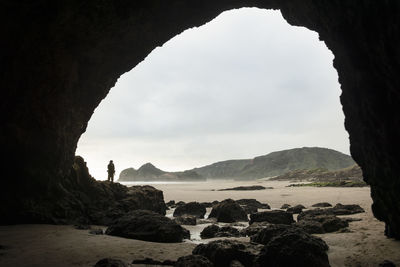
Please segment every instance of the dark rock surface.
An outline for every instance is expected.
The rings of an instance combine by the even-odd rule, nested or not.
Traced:
[[[397,18],[400,11],[397,1],[381,1],[372,3],[368,1],[333,1],[329,0],[313,1],[247,1],[241,0],[209,1],[199,4],[174,0],[161,4],[157,1],[148,1],[143,5],[135,1],[127,2],[88,2],[83,6],[75,1],[59,0],[56,5],[48,1],[35,2],[35,5],[26,4],[4,5],[0,12],[1,36],[7,36],[2,43],[0,72],[1,76],[2,94],[0,109],[2,116],[1,148],[5,156],[3,177],[13,177],[3,180],[0,195],[0,203],[11,203],[0,207],[1,223],[61,222],[75,216],[73,208],[65,213],[63,206],[74,205],[75,210],[87,210],[87,203],[79,202],[82,198],[75,196],[85,192],[85,187],[72,185],[71,169],[78,140],[85,130],[94,110],[122,74],[132,69],[154,49],[188,28],[203,25],[224,11],[244,7],[255,7],[267,9],[279,9],[290,25],[302,26],[317,32],[334,56],[333,64],[338,73],[342,91],[341,100],[345,117],[345,128],[349,133],[351,154],[363,171],[364,180],[371,185],[371,195],[374,201],[372,209],[376,218],[386,222],[386,235],[400,239],[400,178],[400,148],[400,116],[400,93],[397,89],[400,82],[400,52],[400,40],[397,34],[400,23]]]
[[[318,202],[320,203],[313,204],[312,207],[332,207],[332,205],[330,203],[326,202]]]
[[[287,209],[291,207],[292,206],[288,204],[284,204],[279,208],[282,209]]]
[[[114,221],[106,230],[106,234],[116,236],[154,242],[166,242],[164,243],[180,242],[185,238],[190,238],[190,235],[188,231],[170,219],[157,213],[145,210],[137,210],[131,212],[124,216]]]
[[[269,226],[271,224],[267,222],[254,222],[247,227],[241,230],[240,233],[241,236],[247,236],[251,237],[253,235],[257,233],[262,229]]]
[[[196,216],[190,215],[182,215],[184,216],[175,217],[174,220],[177,224],[184,225],[196,225],[197,223],[197,221]]]
[[[324,234],[325,232],[323,225],[319,221],[315,220],[303,220],[296,222],[295,226],[299,227],[300,228],[306,232],[310,234]]]
[[[302,267],[317,266],[319,267],[330,266],[327,254],[328,247],[322,239],[313,236],[295,227],[289,227],[289,228],[271,238],[271,240],[267,243],[258,256],[256,260],[256,266],[298,266]]]
[[[269,188],[262,186],[255,185],[253,186],[242,186],[230,188],[222,189],[217,190],[220,191],[248,191],[257,190],[272,189],[271,187],[267,187]]]
[[[292,213],[293,214],[297,214],[301,213],[303,209],[304,209],[306,208],[302,205],[301,204],[291,207],[287,208],[286,212]]]
[[[96,228],[98,229],[93,229],[89,231],[89,234],[98,235],[102,235],[103,234],[103,230],[100,228]]]
[[[153,258],[144,258],[146,259],[134,260],[133,259],[132,264],[141,264],[146,266],[150,265],[161,266],[175,266],[176,262],[171,260],[160,261],[152,259]]]
[[[378,267],[396,267],[396,265],[392,262],[388,260],[384,260],[383,262],[378,265]]]
[[[205,257],[201,255],[189,255],[187,256],[179,257],[174,267],[214,267],[213,263],[210,261]]]
[[[237,203],[244,206],[250,206],[255,207],[261,209],[270,209],[270,206],[268,204],[259,202],[255,199],[240,199],[235,201],[237,202]]]
[[[229,267],[231,262],[235,260],[238,261],[245,266],[253,266],[253,262],[259,253],[263,246],[257,244],[232,240],[217,240],[204,244],[200,244],[194,248],[193,253],[195,255],[201,255],[207,257],[215,266],[222,267]]]
[[[273,238],[281,234],[285,231],[289,229],[293,228],[293,226],[284,224],[268,224],[270,225],[265,225],[262,229],[255,234],[250,237],[251,241],[257,243],[265,245],[269,243]]]
[[[191,202],[181,205],[179,205],[174,211],[173,216],[175,217],[185,215],[190,215],[195,216],[198,218],[204,218],[204,216],[206,212],[206,208],[201,204],[197,202]]]
[[[230,226],[226,226],[220,227],[218,225],[212,224],[212,225],[205,227],[201,233],[200,234],[201,238],[204,239],[212,238],[217,237],[237,237],[240,235],[239,230],[235,228]]]
[[[294,223],[293,217],[292,213],[290,213],[280,210],[273,210],[271,211],[267,211],[255,213],[250,215],[250,221],[249,223],[251,224],[255,222],[267,222],[275,224],[290,224]]]
[[[347,205],[343,205],[339,203],[332,208],[331,209],[334,215],[348,215],[352,214],[361,213],[365,212],[363,208],[362,208],[358,205],[353,204]]]
[[[97,262],[94,266],[95,267],[127,267],[131,266],[131,265],[123,261],[118,259],[109,258],[105,258]]]
[[[222,201],[215,205],[213,207],[209,216],[209,218],[216,218],[218,222],[224,222],[228,223],[240,221],[248,221],[248,218],[246,213],[241,206],[231,199],[227,199],[223,201]]]

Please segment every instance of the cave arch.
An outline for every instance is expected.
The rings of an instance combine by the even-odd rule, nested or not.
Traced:
[[[194,3],[175,0],[165,1],[85,1],[54,1],[44,0],[29,4],[21,0],[1,3],[1,33],[5,37],[1,53],[2,95],[1,105],[2,121],[1,144],[5,156],[3,181],[1,201],[8,204],[1,208],[0,213],[12,221],[27,222],[30,217],[24,212],[41,199],[47,201],[66,188],[64,183],[70,174],[77,142],[95,108],[106,95],[121,74],[128,71],[141,61],[156,47],[188,28],[204,24],[226,10],[244,7],[255,7],[269,9],[280,9],[284,18],[292,25],[304,26],[319,33],[320,38],[335,55],[334,66],[337,70],[342,90],[341,102],[346,119],[345,126],[350,136],[351,154],[363,170],[365,179],[371,186],[374,213],[377,218],[386,222],[386,234],[400,239],[400,181],[399,176],[400,142],[397,138],[400,134],[400,88],[400,53],[399,20],[400,2],[393,0],[377,3],[365,0],[348,2],[327,0],[321,1],[306,0],[266,1],[223,0],[218,2],[206,0]]]

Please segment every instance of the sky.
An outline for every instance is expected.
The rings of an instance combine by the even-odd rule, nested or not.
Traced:
[[[98,106],[78,144],[76,154],[84,157],[90,172],[96,179],[103,180],[107,178],[107,165],[110,159],[114,161],[117,175],[124,169],[132,167],[136,169],[148,162],[165,171],[180,171],[202,166],[223,160],[251,158],[279,150],[308,146],[326,147],[349,154],[349,139],[344,127],[344,117],[339,99],[341,91],[336,71],[333,67],[333,55],[318,38],[318,34],[302,27],[290,26],[282,17],[280,11],[264,10],[253,8],[245,8],[224,12],[212,21],[200,27],[189,29],[152,51],[148,57],[129,72],[121,76],[106,98]]]

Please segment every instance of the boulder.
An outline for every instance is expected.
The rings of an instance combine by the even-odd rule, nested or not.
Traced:
[[[146,259],[134,260],[133,259],[132,264],[136,265],[137,264],[146,265],[146,266],[150,265],[161,266],[163,265],[174,266],[176,262],[171,260],[160,261],[152,259],[153,258],[144,258]]]
[[[297,214],[301,213],[303,209],[304,209],[306,208],[302,205],[301,204],[291,207],[287,208],[286,212],[289,212],[293,214]]]
[[[238,237],[240,234],[239,230],[236,228],[229,226],[223,226],[222,228],[221,226],[215,236],[216,237]]]
[[[351,214],[362,213],[366,211],[358,205],[354,204],[347,205],[343,205],[339,203],[332,208],[331,209],[334,215],[349,215]]]
[[[201,255],[207,257],[215,266],[222,267],[229,267],[232,261],[236,261],[240,262],[243,266],[253,266],[253,262],[260,252],[263,246],[258,244],[246,242],[242,242],[234,240],[217,240],[204,244],[200,244],[194,248],[193,253],[195,255]]]
[[[178,258],[178,259],[174,266],[175,267],[214,267],[213,263],[207,258],[201,255],[187,255],[189,256],[185,256]]]
[[[235,201],[240,205],[249,206],[255,207],[261,209],[270,209],[270,206],[268,204],[259,202],[255,199],[240,199]]]
[[[105,258],[97,262],[94,266],[95,267],[127,267],[131,266],[131,265],[123,261],[118,259],[109,258]]]
[[[206,239],[215,237],[217,232],[219,231],[220,227],[217,225],[215,223],[204,228],[200,234],[200,236],[202,239]]]
[[[242,206],[241,204],[241,206],[246,213],[246,214],[250,214],[257,213],[258,211],[258,209],[256,207],[252,206]]]
[[[306,232],[310,234],[324,234],[325,232],[323,225],[320,222],[312,220],[300,220],[302,221],[298,221],[295,225],[300,228],[304,230]]]
[[[206,212],[206,208],[201,204],[197,202],[191,202],[177,206],[173,214],[174,217],[176,217],[184,215],[192,215],[197,217],[198,218],[204,218],[204,216]]]
[[[175,206],[175,201],[173,200],[171,200],[167,202],[166,205],[167,207],[171,207]]]
[[[266,222],[255,222],[253,223],[247,227],[241,230],[240,233],[241,236],[250,236],[250,237],[255,234],[262,229],[270,225],[270,223]]]
[[[196,216],[190,215],[184,215],[182,216],[181,216],[174,218],[174,220],[177,224],[182,225],[195,225],[197,224],[197,220]]]
[[[267,225],[266,225],[256,233],[250,237],[251,241],[257,243],[265,245],[269,242],[276,236],[280,234],[290,228],[291,228],[295,227],[290,225],[284,224],[269,224]]]
[[[216,218],[218,222],[224,222],[229,223],[239,221],[248,221],[248,218],[246,213],[240,205],[233,200],[231,199],[227,199],[215,205],[214,205],[209,216],[209,218]]]
[[[327,254],[328,247],[322,239],[313,236],[295,227],[289,227],[289,228],[274,236],[264,247],[255,260],[255,266],[286,266],[307,267],[311,266],[326,267],[330,266]]]
[[[204,206],[206,208],[211,208],[213,205],[213,203],[209,202],[201,202],[200,204]]]
[[[275,224],[290,224],[294,223],[293,216],[292,214],[281,210],[273,210],[271,211],[267,211],[255,213],[250,215],[250,221],[249,223],[251,224],[255,222],[267,222]]]
[[[190,234],[189,231],[183,228],[172,220],[155,212],[144,210],[137,210],[131,212],[124,216],[114,221],[106,230],[106,234],[110,235],[155,242],[163,242],[167,243],[172,242],[180,242],[185,238],[190,238]]]
[[[326,202],[321,202],[319,203],[313,204],[312,207],[332,207],[332,205],[330,203]]]
[[[288,204],[284,204],[279,208],[282,209],[287,209],[291,207],[292,206]]]

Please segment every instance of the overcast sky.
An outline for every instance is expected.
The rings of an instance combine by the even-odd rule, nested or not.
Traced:
[[[120,77],[116,85],[98,107],[90,120],[86,133],[81,137],[76,154],[84,157],[88,164],[90,173],[97,179],[107,179],[106,166],[111,158],[115,163],[117,177],[121,170],[130,167],[138,168],[148,161],[163,170],[172,171],[188,169],[227,159],[251,158],[278,150],[307,146],[327,147],[349,154],[348,135],[344,128],[344,117],[339,99],[341,93],[336,70],[332,66],[333,55],[318,38],[318,34],[305,28],[289,26],[279,12],[255,9],[241,9],[225,12],[203,27],[190,29],[157,48],[142,62],[129,72]]]

